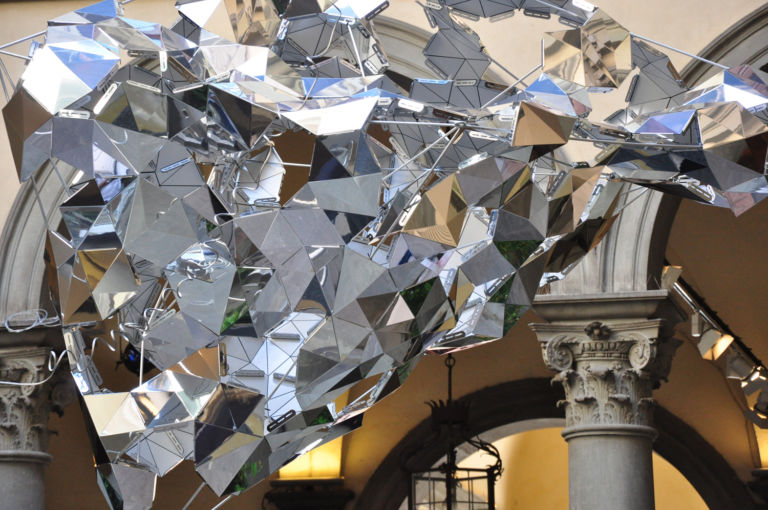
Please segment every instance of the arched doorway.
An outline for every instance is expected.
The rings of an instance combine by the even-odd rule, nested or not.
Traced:
[[[659,434],[654,447],[655,452],[671,464],[688,480],[711,510],[749,509],[755,506],[745,486],[721,455],[689,426],[661,407],[656,411],[656,424]],[[550,424],[564,416],[557,403],[563,394],[547,380],[538,378],[508,382],[477,391],[459,399],[470,406],[469,424],[472,434],[479,434],[512,425],[508,430],[515,430],[515,425],[538,420],[540,424]],[[406,452],[420,451],[424,467],[431,466],[443,456],[441,448],[422,449],[431,432],[430,420],[424,420],[407,434],[391,451],[370,478],[355,504],[355,510],[387,510],[398,508],[408,493],[408,475],[401,467],[401,459]]]

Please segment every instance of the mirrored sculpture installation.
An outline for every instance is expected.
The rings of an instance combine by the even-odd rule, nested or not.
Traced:
[[[427,65],[440,79],[405,76],[391,70],[373,20],[389,5],[383,0],[178,0],[179,21],[169,27],[124,17],[121,4],[106,0],[50,21],[3,113],[21,181],[54,164],[79,170],[59,208],[63,221],[48,232],[46,251],[49,282],[60,316],[70,364],[93,440],[99,483],[113,508],[150,508],[156,479],[184,460],[191,461],[206,484],[219,496],[242,492],[305,451],[359,427],[364,410],[399,387],[425,353],[445,353],[501,338],[528,308],[538,287],[561,277],[605,235],[630,193],[650,188],[742,212],[766,196],[767,87],[749,66],[723,69],[703,85],[689,90],[663,52],[581,0],[432,0],[423,9],[435,32],[423,51]],[[569,28],[544,35],[542,63],[512,84],[489,82],[491,61],[477,35],[459,19],[504,18],[520,10],[531,17],[559,16]],[[125,393],[104,388],[83,335],[95,323],[134,346],[158,371]],[[378,381],[359,398],[339,409],[334,402],[354,384],[374,376]],[[218,35],[206,30],[209,20],[222,10],[232,23],[230,32]],[[595,98],[615,100],[616,106],[607,118],[593,119],[591,104]]]

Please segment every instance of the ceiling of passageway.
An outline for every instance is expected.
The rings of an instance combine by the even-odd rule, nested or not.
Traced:
[[[729,210],[683,201],[675,218],[666,253],[669,262],[683,267],[682,276],[731,329],[747,344],[764,363],[768,361],[768,201],[763,201],[737,218]]]

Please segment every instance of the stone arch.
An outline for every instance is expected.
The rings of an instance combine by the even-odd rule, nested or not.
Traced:
[[[699,493],[711,510],[750,509],[755,507],[748,490],[722,456],[693,429],[669,411],[659,407],[656,411],[656,425],[659,435],[653,449],[678,469]],[[563,395],[560,388],[551,385],[549,379],[538,378],[512,381],[479,390],[458,400],[469,405],[469,425],[471,434],[479,434],[504,425],[531,420],[564,418],[564,412],[556,406]],[[425,468],[434,464],[445,454],[439,446],[424,447],[431,434],[431,420],[425,419],[404,436],[385,458],[371,477],[355,503],[355,510],[389,510],[398,507],[408,494],[408,475],[401,467],[401,458],[409,452],[418,450]]]
[[[680,202],[679,198],[653,191],[646,191],[642,197],[625,196],[624,203],[632,202],[625,210],[598,247],[587,255],[572,271],[567,279],[550,285],[548,293],[560,295],[595,294],[642,291],[658,289],[667,241]],[[767,3],[740,20],[712,41],[700,54],[704,58],[731,66],[747,63],[759,68],[768,66],[768,5]],[[689,86],[702,82],[718,70],[701,61],[693,59],[680,73]]]

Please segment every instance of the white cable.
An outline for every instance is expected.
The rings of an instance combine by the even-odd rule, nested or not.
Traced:
[[[36,386],[44,384],[50,380],[54,375],[57,369],[61,363],[67,351],[66,350],[57,355],[55,351],[51,350],[48,357],[48,367],[50,374],[44,379],[40,381],[29,383],[6,381],[0,381],[0,385],[16,386],[20,387],[29,386]]]
[[[6,318],[3,325],[6,330],[11,333],[22,333],[40,326],[49,327],[57,326],[60,324],[60,320],[56,317],[48,318],[48,312],[44,309],[39,308],[37,309],[32,309],[15,312]],[[13,327],[10,325],[14,318],[26,314],[31,314],[36,313],[36,317],[29,325],[22,327]]]

